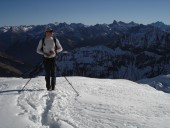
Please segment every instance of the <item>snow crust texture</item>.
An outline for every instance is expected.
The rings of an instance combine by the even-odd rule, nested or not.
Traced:
[[[5,128],[11,127],[16,128],[169,128],[170,124],[170,95],[161,91],[155,89],[146,84],[139,84],[128,80],[122,79],[98,79],[82,77],[67,77],[70,82],[73,86],[80,94],[80,96],[76,97],[76,94],[64,77],[58,77],[57,80],[56,90],[52,91],[46,91],[45,86],[45,82],[44,77],[40,77],[36,78],[32,78],[28,85],[26,86],[25,90],[18,94],[18,90],[20,90],[29,79],[15,78],[0,78],[0,127]]]

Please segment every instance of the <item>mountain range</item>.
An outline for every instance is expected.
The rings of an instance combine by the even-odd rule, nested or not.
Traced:
[[[36,53],[36,49],[39,41],[44,35],[44,31],[47,25],[53,28],[55,35],[59,40],[65,52],[59,54],[57,64],[58,72],[58,76],[63,75],[76,75],[92,77],[107,78],[122,78],[134,80],[157,76],[157,75],[166,74],[170,73],[170,25],[167,25],[161,22],[156,22],[148,25],[138,24],[133,22],[127,23],[120,21],[114,21],[110,24],[98,24],[90,26],[85,25],[80,23],[73,23],[69,24],[65,23],[52,23],[45,25],[33,25],[25,26],[27,25],[15,26],[5,26],[0,28],[0,51],[4,54],[9,55],[23,63],[23,68],[21,68],[20,64],[15,65],[15,68],[23,72],[29,69],[34,66],[41,61],[41,56]],[[1,64],[1,70],[7,69]],[[13,73],[13,71],[8,71],[8,75]],[[8,62],[3,62],[9,65],[13,64]],[[3,72],[2,76],[7,74]]]

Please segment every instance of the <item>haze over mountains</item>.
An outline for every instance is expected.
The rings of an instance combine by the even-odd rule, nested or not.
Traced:
[[[66,52],[59,54],[57,67],[58,65],[58,76],[65,75],[76,75],[92,77],[109,78],[122,78],[134,80],[138,80],[144,78],[153,77],[162,74],[170,74],[170,26],[165,24],[161,22],[157,22],[147,25],[139,24],[132,22],[128,23],[114,21],[110,24],[98,24],[91,26],[87,26],[80,23],[78,24],[74,23],[70,24],[64,23],[55,23],[47,24],[54,29],[55,35],[60,41],[61,44]],[[24,63],[21,69],[21,65],[19,64],[14,65],[13,67],[23,72],[29,69],[34,66],[41,60],[41,56],[36,53],[36,48],[40,39],[43,38],[44,30],[47,25],[33,25],[27,26],[22,25],[20,26],[5,26],[0,28],[0,49],[2,52],[12,56],[18,59]],[[9,70],[6,74],[5,70],[2,75],[12,75],[13,71]],[[12,65],[12,62],[10,62],[6,59],[3,63],[10,65]],[[19,73],[16,71],[15,75]]]

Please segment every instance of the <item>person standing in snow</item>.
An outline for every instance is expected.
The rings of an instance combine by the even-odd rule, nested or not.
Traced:
[[[59,42],[59,40],[53,37],[53,29],[49,27],[48,26],[45,30],[45,37],[39,41],[39,43],[37,49],[37,53],[43,55],[43,62],[45,70],[46,75],[45,76],[46,86],[47,90],[53,90],[55,89],[56,79],[56,57],[57,53],[62,51],[63,49]]]

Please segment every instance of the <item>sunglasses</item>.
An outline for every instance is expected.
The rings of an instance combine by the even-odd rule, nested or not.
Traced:
[[[45,31],[51,33],[54,31]]]

